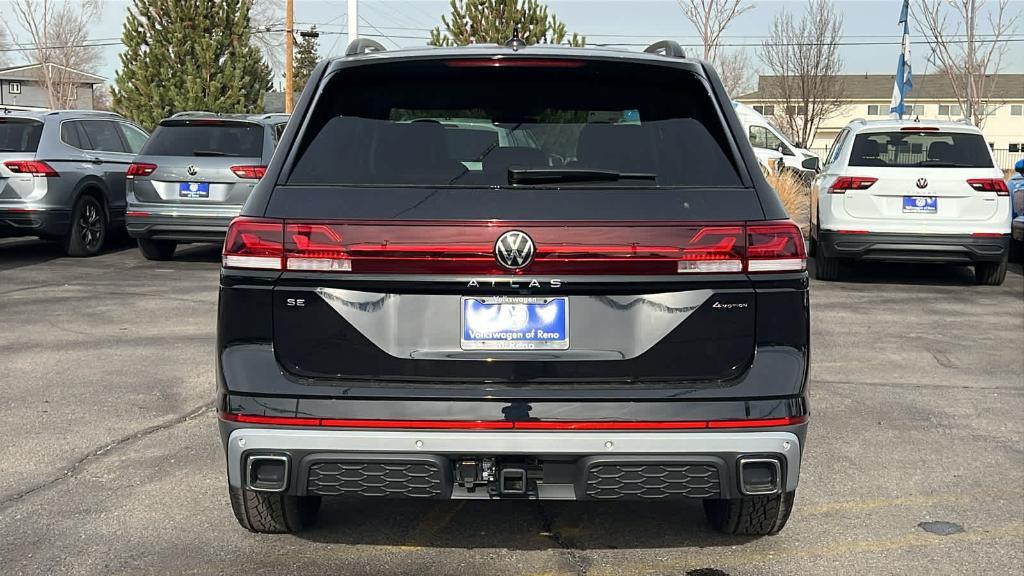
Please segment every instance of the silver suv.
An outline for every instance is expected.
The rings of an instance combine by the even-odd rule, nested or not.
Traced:
[[[129,234],[138,240],[143,255],[149,260],[166,260],[172,257],[179,242],[222,242],[229,223],[237,215],[255,185],[263,175],[289,116],[284,114],[238,115],[203,112],[182,112],[160,122],[145,147],[127,173],[127,195],[128,201],[127,226]]]
[[[0,237],[32,236],[59,241],[69,256],[92,256],[100,251],[110,230],[123,225],[125,214],[125,177],[129,166],[148,138],[147,132],[115,113],[77,110],[29,112],[3,109],[0,113]]]

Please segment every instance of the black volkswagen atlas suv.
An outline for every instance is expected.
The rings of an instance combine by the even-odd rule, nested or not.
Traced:
[[[700,499],[712,526],[729,534],[768,535],[784,527],[794,503],[808,418],[809,311],[804,241],[762,173],[717,74],[707,63],[685,57],[676,44],[664,41],[643,52],[549,46],[483,46],[384,51],[374,42],[355,41],[345,56],[319,64],[305,88],[266,172],[226,234],[221,275],[217,346],[220,432],[224,443],[231,503],[240,525],[255,532],[296,532],[315,521],[322,498],[641,500]]]

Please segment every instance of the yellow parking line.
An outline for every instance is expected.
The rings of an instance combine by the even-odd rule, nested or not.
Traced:
[[[1007,525],[989,529],[975,528],[968,532],[949,536],[940,536],[918,531],[883,539],[871,539],[812,547],[777,548],[731,554],[726,550],[719,548],[710,553],[691,554],[688,550],[680,561],[664,561],[647,564],[630,564],[627,569],[631,573],[673,573],[699,565],[712,565],[720,569],[742,565],[759,564],[787,559],[816,558],[830,556],[839,556],[862,553],[873,553],[943,544],[979,541],[1005,537],[1024,538],[1024,522],[1015,522]],[[622,574],[626,567],[620,567],[588,572],[594,576]]]
[[[453,502],[445,502],[440,504],[432,511],[424,516],[419,523],[414,533],[410,539],[410,543],[400,548],[412,550],[420,549],[425,545],[442,529],[447,526],[457,513],[461,510],[465,503],[464,499]]]

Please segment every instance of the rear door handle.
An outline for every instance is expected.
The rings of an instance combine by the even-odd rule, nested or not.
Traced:
[[[89,159],[91,163],[96,164],[103,164],[104,162],[102,158],[98,157],[90,157]]]

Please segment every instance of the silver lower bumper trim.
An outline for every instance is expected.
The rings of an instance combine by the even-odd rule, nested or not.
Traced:
[[[768,454],[781,456],[786,462],[785,491],[796,490],[800,469],[800,446],[798,437],[790,432],[615,432],[440,431],[394,430],[396,431],[244,428],[232,431],[227,442],[227,452],[229,483],[234,487],[242,487],[242,455],[249,451],[290,451],[294,450],[345,453],[418,453],[441,455],[578,455],[661,455]]]

